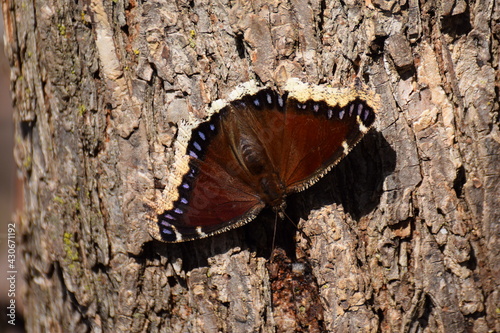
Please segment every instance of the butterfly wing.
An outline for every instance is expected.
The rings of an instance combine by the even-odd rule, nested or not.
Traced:
[[[279,170],[287,188],[287,193],[301,191],[314,183],[343,158],[359,141],[373,124],[375,117],[374,109],[365,101],[359,98],[352,101],[343,106],[337,105],[330,105],[323,101],[310,100],[301,102],[293,97],[289,97],[286,103],[286,115],[283,139],[288,144],[283,146]]]
[[[176,199],[169,208],[157,217],[162,239],[167,242],[177,242],[201,238],[225,231],[231,228],[237,227],[253,219],[265,205],[261,200],[255,189],[250,186],[246,177],[247,173],[237,158],[230,135],[231,129],[224,128],[224,123],[231,123],[223,118],[231,116],[226,108],[213,116],[206,122],[193,129],[185,152],[189,157],[189,163],[176,190]]]
[[[268,174],[277,173],[276,182],[284,185],[286,193],[278,193],[278,200],[263,200],[267,203],[273,205],[279,202],[286,194],[301,191],[314,183],[344,157],[368,131],[374,122],[376,102],[374,96],[363,90],[349,89],[342,90],[331,88],[312,88],[305,84],[300,84],[300,90],[289,89],[282,96],[271,89],[260,90],[257,94],[245,96],[240,100],[234,102],[233,106],[243,126],[249,124],[261,148],[261,152],[269,162],[265,169]]]

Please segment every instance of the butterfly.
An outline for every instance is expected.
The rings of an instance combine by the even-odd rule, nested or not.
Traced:
[[[294,78],[289,80],[279,89],[268,87],[260,87],[253,81],[238,86],[230,96],[230,101],[219,100],[213,103],[206,118],[181,122],[174,147],[174,159],[162,197],[156,205],[156,218],[149,222],[150,233],[157,239],[167,242],[182,242],[211,236],[245,224],[254,219],[266,205],[277,211],[284,209],[286,198],[289,194],[302,191],[316,182],[349,153],[373,125],[379,108],[378,95],[366,89],[358,80],[351,88],[338,89],[323,85],[311,85]]]

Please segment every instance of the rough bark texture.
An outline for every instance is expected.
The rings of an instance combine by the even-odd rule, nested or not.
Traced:
[[[7,49],[12,69],[12,89],[15,106],[16,142],[15,155],[25,183],[25,209],[17,217],[19,265],[24,268],[26,324],[29,332],[145,331],[152,332],[265,332],[318,331],[341,332],[477,332],[500,331],[499,311],[500,163],[499,107],[500,3],[492,0],[418,1],[319,1],[203,1],[3,0]],[[167,245],[152,241],[145,227],[146,199],[153,200],[164,180],[177,123],[190,112],[201,117],[210,101],[226,97],[235,85],[253,78],[269,85],[295,75],[310,83],[349,84],[357,74],[382,96],[383,105],[375,128],[343,162],[310,190],[289,198],[287,212],[300,231],[282,233],[271,257],[273,217],[265,215],[243,228],[197,242]]]

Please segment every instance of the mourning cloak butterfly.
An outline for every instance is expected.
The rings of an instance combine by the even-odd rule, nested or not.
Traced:
[[[283,209],[286,196],[292,193],[301,191],[313,184],[343,158],[373,125],[378,104],[376,95],[364,89],[359,82],[351,89],[336,89],[324,86],[308,85],[296,79],[289,79],[279,94],[275,89],[259,87],[252,81],[240,86],[230,95],[232,101],[226,102],[221,100],[214,102],[206,119],[186,121],[180,124],[174,154],[174,160],[163,196],[157,206],[157,219],[149,224],[150,232],[155,238],[167,242],[179,242],[197,239],[217,234],[242,225],[252,220],[267,204],[277,210]]]

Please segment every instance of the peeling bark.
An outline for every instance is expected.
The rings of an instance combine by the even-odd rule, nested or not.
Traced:
[[[299,1],[125,1],[3,0],[6,48],[10,62],[16,126],[15,158],[24,180],[24,211],[17,213],[18,253],[26,283],[23,300],[29,332],[145,331],[190,332],[278,332],[301,331],[358,332],[500,332],[499,312],[500,162],[499,108],[500,4],[494,1]],[[358,75],[380,94],[383,102],[375,128],[346,159],[310,190],[290,197],[287,212],[298,231],[287,221],[279,222],[277,239],[273,243],[274,215],[265,213],[249,225],[217,236],[186,244],[161,244],[152,240],[146,230],[147,200],[153,201],[164,181],[178,122],[190,113],[202,118],[208,103],[227,96],[235,85],[253,78],[265,84],[280,83],[293,75],[311,83],[349,84]]]

